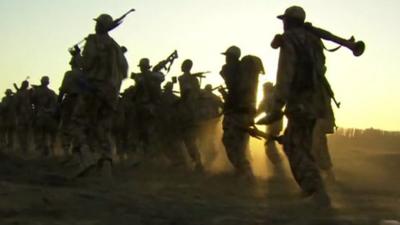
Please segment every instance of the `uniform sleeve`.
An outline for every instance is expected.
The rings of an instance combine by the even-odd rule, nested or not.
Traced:
[[[287,39],[284,39],[282,47],[280,48],[280,52],[278,64],[277,77],[276,87],[274,97],[273,111],[281,110],[284,105],[288,99],[291,90],[290,89],[292,81],[294,77],[295,72],[296,54],[294,47]]]
[[[88,71],[89,70],[94,66],[96,59],[97,53],[95,41],[95,37],[93,35],[89,35],[86,39],[86,43],[83,50],[82,55],[82,66],[84,71]]]

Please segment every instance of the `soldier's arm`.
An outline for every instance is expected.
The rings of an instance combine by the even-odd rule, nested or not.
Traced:
[[[281,110],[285,103],[288,99],[290,94],[291,88],[291,84],[295,74],[296,65],[296,53],[293,45],[287,38],[283,38],[282,47],[281,45],[278,65],[277,78],[274,97],[272,111]]]
[[[86,43],[83,50],[82,55],[82,67],[84,71],[87,71],[91,69],[94,65],[97,57],[97,53],[95,36],[93,35],[89,35],[86,39]]]

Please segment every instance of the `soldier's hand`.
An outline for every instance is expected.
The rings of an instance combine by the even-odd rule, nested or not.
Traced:
[[[255,123],[257,124],[268,125],[273,123],[282,119],[284,114],[283,113],[282,111],[277,111],[268,114],[264,117],[260,119]]]

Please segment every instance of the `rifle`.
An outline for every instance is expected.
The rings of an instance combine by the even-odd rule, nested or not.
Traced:
[[[131,8],[133,9],[131,9],[120,17],[115,20],[114,20],[112,25],[109,29],[109,31],[110,31],[115,28],[122,23],[124,18],[130,13],[135,11],[135,9]],[[68,50],[72,55],[75,50],[80,48],[80,45],[86,41],[86,38],[85,38],[81,40],[74,45],[72,47],[68,48]]]
[[[336,100],[334,93],[326,77],[324,75],[323,78],[323,84],[328,93],[329,97],[333,100],[335,104],[338,109],[340,108],[341,103]]]
[[[204,71],[206,72],[201,72],[190,74],[192,75],[199,78],[200,80],[199,82],[200,84],[201,87],[202,79],[203,78],[205,78],[205,75],[203,74],[208,74],[212,72],[210,71]]]
[[[174,61],[174,60],[178,58],[178,54],[176,49],[172,54],[171,54],[164,60],[163,60],[156,65],[153,69],[153,72],[159,72],[163,69],[164,69],[168,72],[167,73],[169,72]]]
[[[248,131],[249,135],[257,139],[264,139],[268,142],[269,141],[276,141],[280,144],[283,144],[283,140],[284,136],[274,136],[266,133],[260,130],[254,126],[250,126],[252,127],[247,128],[247,133]]]

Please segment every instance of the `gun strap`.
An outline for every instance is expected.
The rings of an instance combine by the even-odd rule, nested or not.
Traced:
[[[334,52],[340,49],[342,46],[340,45],[334,48],[330,49],[329,49],[323,44],[322,43],[323,48],[329,52]]]

